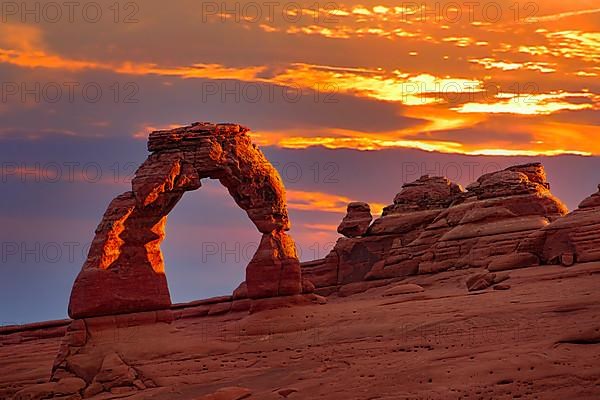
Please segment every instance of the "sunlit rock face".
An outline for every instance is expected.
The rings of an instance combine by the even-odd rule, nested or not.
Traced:
[[[414,182],[406,184],[396,196],[393,204],[385,208],[382,216],[372,223],[363,238],[340,238],[331,253],[325,259],[303,264],[304,277],[312,280],[316,287],[325,293],[345,284],[365,280],[397,278],[410,275],[434,273],[452,269],[475,268],[489,268],[499,270],[536,265],[547,260],[542,256],[533,255],[519,248],[521,242],[532,234],[539,231],[566,214],[567,210],[563,203],[552,195],[543,166],[538,163],[516,166],[482,176],[464,191],[460,186],[443,177],[424,176]]]
[[[247,135],[248,129],[239,125],[196,123],[192,125],[166,131],[153,132],[149,137],[148,148],[152,153],[137,171],[132,182],[132,190],[117,197],[111,202],[98,227],[86,261],[73,287],[69,308],[69,316],[78,318],[170,308],[171,303],[160,245],[165,235],[166,217],[186,191],[196,190],[201,187],[201,178],[218,179],[227,189],[238,205],[247,212],[248,216],[263,235],[260,246],[247,271],[247,288],[249,296],[255,298],[300,294],[302,289],[299,263],[292,238],[284,233],[290,226],[286,205],[284,186],[278,173]]]
[[[247,267],[246,276],[246,285],[249,297],[254,299],[271,297],[295,295],[301,293],[302,289],[302,283],[300,279],[300,266],[296,252],[295,244],[291,237],[281,230],[276,230],[272,232],[264,234],[257,250],[254,256]]]

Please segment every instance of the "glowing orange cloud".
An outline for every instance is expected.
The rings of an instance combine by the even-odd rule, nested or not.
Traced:
[[[463,146],[459,143],[410,140],[401,140],[403,139],[394,140],[378,138],[356,137],[291,137],[280,140],[277,145],[288,148],[304,148],[312,146],[321,146],[332,149],[341,148],[352,148],[360,150],[377,150],[387,148],[410,148],[428,151],[451,152],[460,152]]]
[[[347,197],[328,193],[307,191],[291,190],[286,190],[288,208],[303,211],[314,211],[316,210],[324,212],[345,213],[349,202],[356,201]],[[370,203],[371,209],[374,214],[380,214],[385,206],[384,204],[374,203]]]
[[[489,103],[467,103],[453,109],[463,113],[502,113],[532,115],[546,115],[565,110],[575,110],[596,109],[600,109],[600,96],[584,92],[579,93],[559,92],[553,92],[545,94],[530,94],[526,95],[514,93],[500,93],[495,97],[499,100]],[[589,103],[572,103],[565,100],[570,98],[578,98],[589,99]]]
[[[245,17],[230,28],[246,30],[270,39],[304,41],[316,46],[314,56],[309,59],[294,55],[277,64],[228,66],[223,59],[177,65],[171,65],[131,59],[115,60],[109,56],[95,59],[82,59],[55,51],[45,40],[41,26],[0,24],[0,62],[29,70],[53,69],[84,73],[89,70],[101,70],[124,75],[170,77],[185,79],[225,79],[298,88],[305,93],[342,94],[344,99],[353,97],[375,108],[381,106],[403,117],[415,118],[415,125],[368,132],[343,129],[339,126],[323,126],[307,131],[301,127],[274,132],[265,130],[254,133],[256,143],[291,148],[316,146],[370,150],[390,148],[407,148],[448,153],[508,155],[600,154],[600,146],[581,137],[582,132],[589,137],[600,133],[590,113],[600,111],[600,99],[594,79],[600,74],[600,36],[595,18],[600,9],[582,9],[557,1],[545,2],[545,15],[536,15],[534,20],[515,21],[509,11],[498,24],[479,20],[464,24],[438,23],[420,20],[422,8],[402,7],[381,3],[335,5],[334,9],[313,7],[301,9],[304,18],[297,24],[270,20],[254,23]],[[323,57],[323,46],[338,43],[360,56]],[[533,81],[539,88],[532,95],[522,94],[513,86]],[[133,135],[143,139],[159,122],[149,121]],[[380,47],[394,52],[392,57],[376,57]],[[516,136],[531,138],[530,142],[511,140]],[[487,91],[489,85],[497,89],[491,96]],[[504,32],[520,32],[514,38]],[[219,19],[230,20],[228,16],[214,15]],[[0,105],[0,112],[6,112],[7,105]]]

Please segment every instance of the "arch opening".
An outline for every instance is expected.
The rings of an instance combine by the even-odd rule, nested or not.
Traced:
[[[257,250],[261,236],[243,210],[237,206],[224,187],[217,180],[203,179],[201,189],[185,193],[168,217],[166,225],[166,235],[161,245],[164,260],[166,276],[172,303],[184,303],[206,298],[229,295],[245,280],[245,269]]]

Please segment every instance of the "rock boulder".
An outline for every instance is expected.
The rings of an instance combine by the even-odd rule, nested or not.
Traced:
[[[348,205],[347,209],[347,213],[337,230],[341,234],[349,238],[362,236],[366,233],[373,218],[371,212],[369,204],[361,202],[353,202]]]

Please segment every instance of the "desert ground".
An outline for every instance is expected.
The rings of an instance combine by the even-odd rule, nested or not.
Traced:
[[[191,306],[176,313],[178,319],[171,323],[158,323],[104,330],[88,339],[89,348],[113,348],[141,381],[138,389],[114,387],[111,392],[89,397],[95,399],[180,399],[185,400],[214,399],[340,399],[383,400],[418,399],[599,399],[600,392],[600,263],[587,263],[567,268],[560,266],[541,266],[510,271],[510,277],[499,288],[473,292],[466,290],[465,282],[476,270],[445,272],[402,279],[352,295],[354,289],[363,290],[366,283],[350,284],[328,299],[327,304],[275,309],[250,314],[246,311],[207,316],[200,306]],[[26,386],[34,389],[20,393],[21,398],[37,398],[48,379],[65,330],[64,323],[55,323],[56,327],[4,329],[0,338],[0,398],[8,399]],[[54,398],[77,399],[77,394]]]

